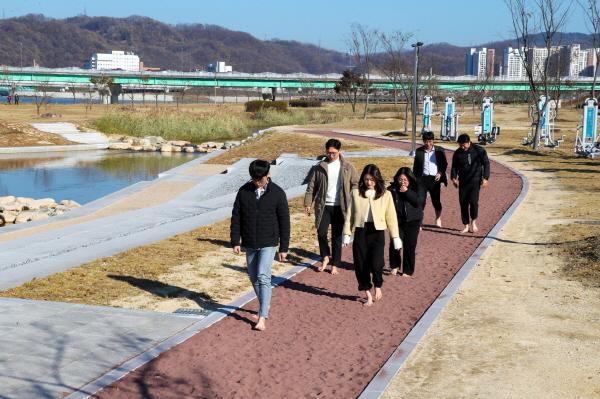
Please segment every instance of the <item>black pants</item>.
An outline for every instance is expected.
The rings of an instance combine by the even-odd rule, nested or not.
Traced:
[[[341,210],[341,206],[325,206],[318,230],[317,230],[320,253],[321,257],[330,256],[330,265],[339,267],[341,264],[341,251],[343,234],[344,218],[343,214]],[[329,225],[331,225],[332,235],[332,248],[330,249],[327,237],[328,237]]]
[[[353,249],[354,265],[359,291],[365,291],[371,289],[373,285],[376,287],[381,287],[383,283],[384,249],[385,245],[385,234],[384,230],[376,230],[373,223],[365,223],[364,228],[356,228],[354,234]]]
[[[419,180],[420,186],[421,191],[422,189],[422,195],[424,199],[423,204],[423,209],[425,208],[426,202],[426,196],[427,192],[429,192],[432,204],[434,208],[437,212],[441,212],[442,208],[440,197],[440,193],[441,181],[435,181],[435,176],[422,176]]]
[[[461,211],[461,215],[462,223],[465,225],[469,224],[470,220],[477,219],[478,215],[478,207],[480,184],[479,179],[474,179],[465,183],[459,181],[459,200]]]
[[[418,237],[422,220],[399,223],[400,231],[400,236],[403,242],[402,257],[399,251],[394,248],[393,242],[390,242],[389,249],[389,256],[390,268],[394,269],[399,268],[402,264],[402,272],[405,274],[412,275],[415,269],[416,249]]]

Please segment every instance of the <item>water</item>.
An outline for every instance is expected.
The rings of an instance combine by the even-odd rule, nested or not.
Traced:
[[[159,153],[137,153],[100,150],[49,154],[34,154],[18,157],[0,155],[0,196],[9,195],[36,198],[51,198],[58,201],[65,199],[74,200],[82,205],[140,181],[157,179],[158,174],[198,157],[194,154],[177,153],[166,155]]]

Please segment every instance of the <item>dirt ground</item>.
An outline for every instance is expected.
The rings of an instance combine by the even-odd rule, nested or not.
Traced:
[[[600,298],[598,290],[587,288],[579,282],[566,280],[561,271],[563,261],[556,256],[550,243],[555,242],[547,232],[563,218],[562,206],[573,194],[524,163],[511,163],[530,179],[530,187],[528,196],[502,231],[497,241],[490,248],[410,357],[383,397],[388,398],[468,398],[472,397],[497,398],[600,398]],[[500,157],[501,160],[512,161],[506,157]]]

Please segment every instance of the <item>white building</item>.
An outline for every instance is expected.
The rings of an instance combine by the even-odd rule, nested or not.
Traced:
[[[524,69],[522,55],[523,57],[523,49],[517,49],[510,47],[504,49],[503,53],[503,57],[502,72],[504,77],[517,79],[522,78],[527,76]]]
[[[226,62],[222,61],[218,61],[214,63],[207,66],[207,70],[210,72],[223,73],[228,73],[232,72],[232,66],[230,65],[226,65]]]
[[[487,56],[488,52],[486,48],[482,48],[480,51],[475,48],[471,48],[469,52],[467,53],[465,63],[465,75],[476,76],[480,78],[485,78],[487,71]]]
[[[102,70],[113,70],[117,69],[129,71],[140,71],[140,57],[131,52],[119,51],[113,51],[109,54],[105,53],[94,53],[86,64],[86,68]]]
[[[588,66],[588,53],[594,50],[582,50],[579,44],[572,44],[569,48],[569,64],[568,77],[577,77],[583,74]]]

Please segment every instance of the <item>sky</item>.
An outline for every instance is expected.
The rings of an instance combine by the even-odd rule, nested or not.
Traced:
[[[0,0],[2,17],[7,18],[36,13],[55,18],[64,18],[78,15],[124,17],[132,15],[143,15],[169,24],[196,23],[217,25],[233,30],[247,32],[260,39],[274,39],[297,40],[344,52],[348,50],[348,40],[351,23],[358,23],[385,32],[401,31],[414,33],[414,38],[426,44],[444,42],[461,46],[473,46],[493,41],[513,38],[509,14],[503,0],[456,0],[451,2],[442,0],[417,1],[411,0],[262,0],[103,0]],[[571,32],[586,32],[583,15],[578,6],[574,6],[565,30]]]

